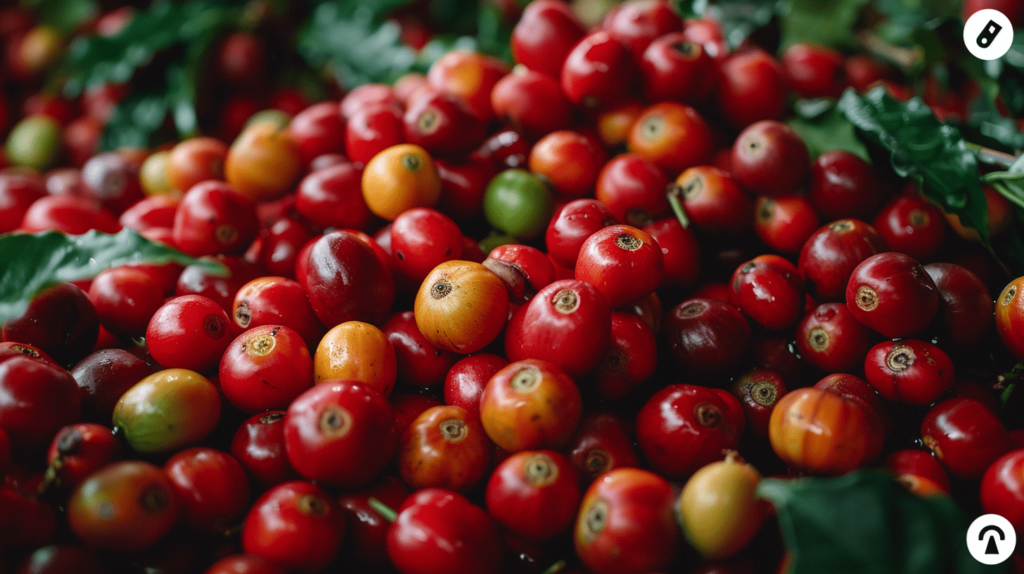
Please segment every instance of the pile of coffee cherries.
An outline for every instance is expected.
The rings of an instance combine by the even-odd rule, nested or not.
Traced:
[[[714,20],[683,20],[663,0],[629,0],[588,30],[562,1],[536,0],[526,8],[511,37],[515,67],[476,52],[455,51],[392,85],[368,84],[289,116],[263,113],[230,142],[205,135],[153,149],[76,153],[67,119],[40,105],[13,126],[0,179],[0,233],[133,231],[196,258],[191,265],[141,260],[43,290],[0,333],[0,551],[10,573],[193,572],[207,573],[376,572],[468,574],[564,572],[603,574],[784,572],[785,552],[769,505],[754,494],[761,477],[838,476],[861,468],[885,468],[920,496],[955,496],[968,514],[997,513],[1024,529],[1024,432],[998,403],[1002,375],[1024,356],[1024,276],[1012,281],[980,250],[976,236],[880,163],[837,149],[812,158],[804,141],[781,120],[791,97],[836,97],[846,88],[907,93],[896,72],[871,58],[798,43],[776,58],[751,43],[731,52]],[[1010,202],[986,188],[993,237],[1012,223]],[[969,88],[926,100],[941,117],[964,112]]]

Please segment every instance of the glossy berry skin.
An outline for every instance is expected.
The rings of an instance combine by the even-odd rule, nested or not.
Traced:
[[[228,347],[220,361],[219,374],[220,387],[225,396],[236,408],[250,415],[265,411],[285,408],[299,395],[313,385],[313,360],[305,344],[297,332],[285,326],[263,325],[246,331],[237,337]]]
[[[640,60],[640,69],[643,77],[644,93],[648,101],[676,101],[691,105],[699,103],[707,99],[717,84],[717,69],[712,56],[699,44],[689,41],[683,32],[675,32],[660,36],[648,45]]]
[[[370,506],[369,499],[372,497],[393,509],[399,508],[412,492],[400,480],[392,476],[384,476],[370,486],[360,491],[344,493],[338,500],[346,517],[348,526],[342,551],[346,556],[346,560],[352,560],[358,564],[380,568],[386,567],[389,563],[386,545],[391,522]]]
[[[729,295],[730,303],[742,311],[758,323],[771,330],[782,330],[796,323],[803,313],[806,302],[803,281],[796,267],[786,259],[775,255],[761,255],[737,268],[731,279]]]
[[[751,337],[750,328],[742,313],[729,303],[715,299],[695,298],[680,303],[667,315],[661,334],[667,345],[670,357],[681,369],[694,375],[718,378],[735,368],[744,356]]]
[[[174,487],[176,496],[181,503],[183,520],[190,527],[200,532],[213,533],[222,533],[244,514],[249,504],[249,486],[248,479],[241,465],[230,455],[224,452],[204,447],[197,447],[178,452],[164,464],[164,470]]]
[[[846,288],[850,277],[856,267],[867,258],[882,252],[888,251],[888,246],[874,228],[860,220],[846,219],[836,221],[824,226],[809,237],[801,250],[798,262],[798,268],[806,283],[808,294],[819,302],[838,301],[845,301]]]
[[[1024,527],[1024,470],[1024,449],[1016,449],[1005,454],[989,466],[981,480],[980,495],[982,507],[986,513],[998,514],[1009,520],[1015,529]]]
[[[217,389],[212,382],[198,373],[185,369],[166,369],[155,373],[139,381],[124,393],[115,406],[112,418],[115,431],[134,451],[141,453],[158,453],[175,451],[200,442],[216,428],[221,412],[221,400]]]
[[[242,286],[235,295],[231,315],[236,332],[266,326],[278,326],[287,327],[299,335],[308,349],[315,349],[326,330],[315,314],[304,289],[298,282],[282,277],[268,276],[253,280]]]
[[[327,567],[338,553],[347,529],[344,516],[337,501],[320,488],[309,482],[291,481],[277,486],[264,493],[254,504],[245,518],[242,533],[242,549],[248,554],[256,555],[292,571],[301,572],[317,572]]]
[[[401,144],[389,147],[374,156],[365,165],[361,183],[364,200],[371,212],[379,217],[392,221],[405,210],[417,207],[433,207],[439,202],[441,191],[441,182],[433,160],[424,148],[411,144]]]
[[[480,350],[488,345],[499,335],[507,320],[509,309],[509,296],[504,283],[500,278],[481,264],[462,261],[448,261],[434,268],[423,282],[417,294],[414,306],[416,322],[422,334],[438,348],[462,354],[469,354]]]
[[[607,153],[597,140],[580,133],[569,130],[561,130],[549,134],[540,139],[532,148],[528,161],[530,171],[544,176],[561,196],[568,198],[577,198],[585,196],[594,189],[598,174],[607,160]]]
[[[37,232],[53,229],[73,235],[83,234],[92,229],[107,233],[115,233],[122,229],[117,217],[98,202],[84,197],[64,196],[45,196],[34,201],[25,212],[18,231]]]
[[[444,406],[442,402],[430,396],[420,394],[406,393],[394,393],[388,398],[394,412],[396,436],[401,437],[416,418],[430,408],[438,406]]]
[[[581,377],[589,372],[596,366],[609,342],[611,310],[608,303],[597,287],[582,281],[564,280],[554,282],[543,289],[527,304],[514,313],[506,329],[505,338],[505,351],[509,360],[537,359],[552,362],[573,377]]]
[[[404,482],[415,490],[434,487],[467,493],[486,476],[494,448],[477,416],[458,406],[441,405],[428,408],[413,420],[400,438],[396,459],[399,472]]]
[[[173,527],[179,515],[180,505],[171,482],[160,468],[148,463],[139,461],[124,461],[109,465],[96,472],[78,486],[68,502],[68,522],[75,535],[94,548],[123,552],[136,552],[150,547]]]
[[[844,57],[842,53],[824,46],[802,43],[797,43],[788,47],[782,56],[781,61],[790,88],[805,98],[829,97],[838,98],[845,86]]]
[[[227,315],[219,305],[210,299],[199,295],[184,295],[170,300],[157,310],[150,321],[146,331],[146,341],[149,352],[158,363],[168,368],[180,368],[203,372],[215,368],[230,343],[230,322]]]
[[[269,487],[300,478],[288,461],[285,448],[283,432],[285,411],[272,411],[252,416],[243,423],[236,432],[231,443],[230,452],[242,465],[250,476],[261,486]]]
[[[545,236],[545,241],[548,253],[554,261],[566,267],[574,268],[582,245],[592,234],[608,226],[619,222],[606,205],[594,199],[578,199],[570,202],[556,212],[549,224]]]
[[[799,252],[807,239],[819,228],[819,222],[811,203],[805,198],[798,195],[778,198],[762,197],[756,202],[754,228],[760,239],[773,250],[788,254],[795,254]]]
[[[247,283],[261,276],[262,272],[259,267],[245,261],[241,257],[218,255],[211,258],[219,263],[226,269],[226,273],[214,274],[206,267],[194,264],[186,267],[177,279],[174,294],[179,296],[192,294],[205,296],[216,302],[228,313],[232,313],[234,299],[239,289]]]
[[[219,181],[204,181],[187,190],[175,215],[173,233],[174,246],[190,255],[197,256],[219,254],[242,254],[257,235],[259,226],[254,202],[238,193],[230,184]]]
[[[662,170],[654,163],[634,153],[626,153],[611,159],[600,172],[596,185],[595,198],[605,205],[620,222],[638,227],[649,224],[654,219],[668,212],[670,207],[665,195],[669,181]]]
[[[454,95],[463,100],[476,117],[486,123],[493,119],[494,114],[490,105],[492,91],[497,81],[511,72],[507,63],[497,58],[466,50],[447,53],[432,64],[428,72],[427,79],[429,86],[440,91]]]
[[[934,483],[947,494],[951,492],[951,487],[948,475],[941,463],[931,452],[925,450],[905,449],[891,453],[884,461],[883,467],[897,475],[897,478],[906,475],[924,478]]]
[[[74,488],[94,472],[119,458],[122,453],[122,446],[109,427],[91,423],[80,423],[64,427],[54,436],[47,453],[46,460],[49,467],[44,478],[44,485],[50,480],[56,486],[69,489]],[[6,442],[6,450],[9,458],[10,446],[5,434],[1,442]]]
[[[496,373],[484,389],[480,402],[480,414],[484,429],[493,442],[506,451],[512,453],[524,450],[543,448],[559,448],[567,443],[578,425],[582,412],[582,399],[576,384],[563,370],[548,362],[536,360],[524,360],[511,363]]]
[[[894,251],[869,257],[854,269],[846,289],[847,307],[857,320],[885,336],[891,338],[904,337],[920,331],[929,325],[936,316],[939,306],[938,292],[933,281],[918,262],[906,255]]]
[[[609,574],[655,572],[665,569],[673,562],[678,546],[678,526],[671,506],[676,496],[669,482],[650,471],[628,468],[609,471],[594,481],[584,494],[574,530],[575,551],[589,571],[598,574]]]
[[[427,208],[415,208],[404,212],[395,219],[391,229],[391,250],[399,269],[413,280],[421,283],[434,267],[446,261],[460,258],[462,251],[462,233],[457,224],[447,216],[435,210]]]
[[[371,214],[363,198],[361,184],[362,170],[350,161],[313,171],[300,181],[296,194],[295,210],[312,224],[324,228],[334,227],[345,229],[358,229],[364,227],[370,220]]]
[[[709,163],[712,157],[713,147],[712,134],[709,126],[696,110],[686,105],[674,102],[662,102],[647,107],[635,121],[628,137],[628,144],[631,151],[658,165],[669,175],[676,175],[688,168]]]
[[[391,85],[380,83],[368,83],[356,87],[347,93],[340,101],[339,108],[341,115],[344,119],[349,120],[361,110],[375,107],[379,105],[402,107],[402,102],[398,97]]]
[[[1003,344],[1013,355],[1024,360],[1024,292],[1024,277],[1020,277],[1007,284],[995,303],[996,323],[996,329]]]
[[[581,495],[577,473],[567,458],[557,451],[521,451],[502,461],[494,470],[487,484],[485,496],[487,509],[492,518],[513,534],[531,541],[546,541],[554,538],[569,528],[575,519]]]
[[[394,428],[393,412],[384,395],[367,385],[350,381],[327,381],[309,389],[292,402],[288,409],[284,424],[284,439],[289,461],[295,470],[308,479],[350,489],[365,485],[385,467],[394,452],[397,440]]]
[[[285,125],[272,121],[255,121],[249,123],[231,145],[224,163],[225,180],[241,194],[256,202],[265,202],[279,199],[291,191],[304,167],[298,145]]]
[[[593,109],[615,103],[626,98],[633,81],[636,66],[624,45],[604,31],[597,31],[586,36],[568,53],[561,71],[561,79],[562,89],[569,101],[574,105],[589,109]]]
[[[348,156],[353,162],[364,164],[368,163],[375,155],[392,146],[405,143],[405,138],[402,107],[395,105],[384,105],[378,104],[359,109],[347,122],[345,130],[345,149]]]
[[[559,130],[567,129],[571,126],[572,108],[562,92],[558,78],[531,69],[506,75],[496,83],[491,93],[491,105],[495,115],[504,122],[532,137],[540,137]]]
[[[589,282],[598,289],[612,308],[617,308],[639,300],[653,293],[660,283],[662,278],[663,258],[659,245],[649,234],[631,226],[617,225],[602,229],[589,237],[581,248],[575,268],[576,280]]]
[[[392,563],[403,574],[450,574],[454,572],[470,572],[482,574],[496,574],[501,570],[502,544],[498,529],[493,520],[485,511],[457,493],[445,489],[429,488],[417,492],[408,498],[398,510],[398,515],[387,534],[387,547]]]
[[[793,130],[783,123],[772,120],[764,120],[749,126],[741,132],[733,146],[731,159],[732,173],[745,188],[755,193],[772,197],[780,197],[794,194],[806,179],[810,171],[810,161],[807,148],[801,138]]]
[[[212,564],[203,574],[287,574],[286,570],[280,566],[263,558],[257,556],[245,554],[235,554],[224,557]]]
[[[175,145],[169,152],[166,168],[166,180],[172,189],[176,189],[184,193],[188,191],[197,184],[209,180],[224,180],[224,164],[228,151],[228,146],[218,139],[210,137],[198,137],[185,140]]]
[[[480,398],[486,385],[493,375],[510,363],[502,357],[487,353],[480,353],[463,358],[453,365],[448,371],[444,381],[444,396],[445,404],[459,406],[478,417],[480,409]]]
[[[936,252],[941,245],[945,232],[945,217],[938,206],[921,197],[905,195],[897,198],[882,208],[873,221],[873,226],[885,240],[891,250],[900,252],[919,260],[928,258]]]
[[[554,281],[554,270],[551,260],[540,250],[525,245],[510,244],[498,246],[492,250],[482,264],[487,268],[500,277],[508,290],[510,299],[514,304],[522,304],[531,299],[542,289]]]
[[[329,328],[348,321],[362,321],[379,324],[386,318],[393,302],[395,290],[391,274],[369,246],[351,233],[343,231],[323,236],[314,244],[309,254],[305,283],[311,305],[318,318]]]
[[[304,165],[308,165],[316,158],[322,155],[332,153],[344,153],[345,149],[344,135],[345,131],[345,121],[341,116],[340,107],[329,102],[321,102],[308,107],[292,118],[289,124],[289,132],[297,145]]]
[[[479,159],[457,162],[439,159],[435,163],[442,188],[438,208],[441,212],[458,221],[472,220],[481,214],[487,185],[496,171],[490,161]]]
[[[584,416],[574,436],[564,451],[568,453],[571,462],[583,480],[588,482],[613,469],[623,467],[640,467],[639,461],[633,441],[631,425],[621,417],[607,412],[593,411]]]
[[[719,66],[721,79],[716,94],[719,109],[728,122],[736,128],[743,128],[757,121],[781,118],[785,110],[788,87],[781,64],[774,58],[765,52],[757,49],[731,54]]]
[[[123,266],[104,271],[94,279],[89,288],[89,296],[105,329],[116,335],[137,337],[144,335],[150,319],[164,301],[163,293],[155,278],[142,270]]]
[[[797,327],[796,344],[802,359],[828,373],[852,372],[862,365],[865,357],[871,345],[871,331],[857,320],[843,303],[823,303],[804,315]]]
[[[816,212],[827,221],[845,218],[853,218],[865,220],[873,215],[881,203],[884,189],[878,180],[872,166],[858,156],[844,150],[832,150],[822,154],[812,163],[808,197]]]
[[[638,445],[652,468],[662,476],[678,480],[684,479],[703,466],[724,457],[723,450],[736,448],[745,425],[744,413],[740,402],[728,391],[683,384],[673,384],[662,389],[651,397],[638,414],[636,420],[636,434]]]
[[[548,185],[536,175],[522,169],[508,169],[501,172],[490,181],[485,191],[483,207],[485,218],[493,227],[513,236],[529,239],[539,236],[543,233],[553,211],[554,202]]]
[[[455,353],[437,348],[418,330],[412,310],[394,314],[382,325],[381,329],[393,346],[395,351],[399,380],[415,386],[427,387],[435,385],[443,381],[451,368],[459,358]]]
[[[85,196],[98,200],[115,213],[121,213],[138,201],[142,199],[143,195],[139,180],[139,171],[140,163],[130,160],[126,155],[116,152],[104,152],[91,157],[82,167],[81,173]]]
[[[511,49],[514,60],[529,69],[559,79],[567,56],[576,44],[586,33],[586,29],[568,6],[557,0],[543,0],[528,5],[514,29],[511,38]]]
[[[712,166],[698,166],[684,171],[676,180],[672,191],[678,190],[683,207],[696,230],[718,235],[746,232],[753,222],[754,205],[749,196],[730,174]]]
[[[783,378],[776,372],[766,370],[756,369],[743,375],[731,386],[730,391],[740,402],[745,415],[745,426],[763,437],[768,437],[770,418],[775,406],[787,392]]]
[[[35,201],[45,196],[46,190],[39,182],[29,177],[12,174],[5,174],[0,177],[0,233],[5,233],[16,230],[21,224],[25,213]]]
[[[697,239],[691,229],[682,227],[677,218],[668,217],[645,226],[642,230],[651,236],[659,247],[663,258],[663,271],[659,288],[673,288],[688,287],[696,283],[700,272],[700,250]]]
[[[397,376],[397,361],[394,347],[385,333],[372,325],[355,321],[339,324],[326,334],[318,346],[314,355],[313,373],[316,384],[332,379],[339,379],[362,382],[374,388],[387,397],[393,389]]]
[[[643,383],[655,372],[657,361],[657,344],[653,332],[639,316],[631,313],[612,312],[610,343],[593,374],[598,395],[607,399],[619,399],[627,395],[633,387]]]
[[[776,454],[792,468],[823,475],[840,475],[859,467],[877,456],[881,443],[882,431],[878,416],[863,400],[814,386],[790,391],[776,404],[770,420],[769,439]]]
[[[91,354],[77,364],[71,372],[81,391],[83,420],[105,422],[109,421],[115,405],[123,394],[136,383],[154,372],[150,365],[133,353],[120,349],[104,349]]]
[[[954,476],[971,480],[980,477],[996,459],[1014,448],[1005,428],[993,412],[981,403],[972,399],[958,397],[944,401],[932,407],[925,416],[921,428],[923,442]]]
[[[27,309],[18,317],[9,319],[0,325],[0,341],[12,342],[30,345],[46,353],[61,365],[67,367],[76,363],[90,353],[96,344],[99,328],[99,319],[95,308],[84,291],[72,283],[59,283],[53,286],[42,289],[32,297]]]
[[[954,366],[950,359],[941,349],[927,342],[910,339],[905,339],[897,342],[888,341],[878,344],[868,352],[864,367],[866,379],[880,394],[890,400],[920,405],[927,405],[934,402],[950,388],[955,378]]]
[[[635,60],[639,60],[652,41],[666,34],[682,30],[683,20],[667,1],[660,0],[629,2],[613,7],[605,16],[601,24],[602,28],[628,48]]]
[[[950,263],[932,263],[924,267],[937,287],[941,301],[939,314],[944,333],[950,342],[956,345],[969,346],[975,345],[991,330],[993,322],[993,299],[988,289],[976,275],[964,267]]]
[[[423,93],[410,102],[403,118],[405,141],[411,144],[421,146],[432,155],[443,157],[456,157],[466,154],[482,142],[487,135],[484,120],[476,115],[462,98],[448,93]]]

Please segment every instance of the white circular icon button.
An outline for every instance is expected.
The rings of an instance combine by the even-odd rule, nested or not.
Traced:
[[[966,542],[969,552],[977,561],[987,565],[994,565],[1002,563],[1010,557],[1016,545],[1016,533],[1009,521],[1000,515],[992,514],[986,514],[974,520],[967,531]]]
[[[1013,41],[1014,32],[1012,24],[1004,14],[994,9],[982,9],[970,16],[964,27],[964,41],[967,48],[975,57],[985,60],[993,60],[1001,57],[1007,53]]]

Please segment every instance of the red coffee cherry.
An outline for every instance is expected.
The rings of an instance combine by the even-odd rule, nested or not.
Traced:
[[[632,425],[617,415],[600,411],[593,411],[584,416],[575,434],[564,451],[569,453],[570,460],[586,483],[609,471],[621,467],[639,467],[639,461],[632,437]]]
[[[669,356],[683,371],[699,376],[722,378],[729,372],[736,369],[745,355],[751,336],[748,324],[742,313],[727,302],[715,299],[695,298],[680,303],[669,313],[662,330],[662,337],[667,343]]]
[[[965,267],[949,263],[934,263],[924,266],[925,270],[933,280],[941,298],[940,315],[944,333],[952,344],[970,347],[977,345],[993,326],[993,299],[988,289],[978,277]]]
[[[523,64],[527,68],[559,79],[567,56],[576,44],[586,33],[586,29],[567,4],[558,0],[539,0],[528,5],[513,30],[510,43],[513,57],[517,63]]]
[[[921,428],[924,445],[934,453],[951,473],[961,478],[973,479],[981,476],[995,460],[1012,449],[1013,445],[1005,428],[993,412],[980,402],[965,398],[952,398],[932,407],[925,416]]]
[[[181,506],[182,518],[189,527],[200,532],[222,534],[244,514],[249,504],[249,482],[244,470],[237,460],[225,452],[205,447],[196,447],[181,451],[170,458],[164,465],[164,471],[171,482]]]
[[[627,98],[634,81],[636,65],[624,45],[604,31],[598,31],[585,36],[568,54],[561,69],[561,81],[562,89],[569,101],[574,105],[589,109],[594,109],[616,103]]]
[[[544,541],[553,539],[570,527],[575,519],[581,495],[577,473],[567,458],[558,452],[547,450],[519,452],[502,461],[494,470],[487,484],[485,497],[488,512],[500,524],[514,534],[532,541]]]
[[[949,357],[940,349],[926,342],[910,339],[906,339],[895,342],[889,341],[878,344],[869,351],[864,366],[865,376],[869,383],[883,396],[890,400],[922,405],[930,405],[948,390],[955,379],[954,366]]]
[[[597,287],[612,308],[617,308],[638,301],[653,293],[660,283],[662,278],[663,258],[660,247],[650,235],[636,228],[625,225],[617,225],[602,229],[589,237],[581,248],[575,269],[577,280],[585,281]]]
[[[536,174],[544,176],[561,196],[568,198],[577,198],[585,196],[593,191],[600,171],[607,161],[607,153],[602,145],[596,139],[580,133],[568,130],[561,130],[549,134],[540,139],[531,150],[528,162],[529,169]]]
[[[89,289],[89,296],[99,316],[101,325],[114,335],[136,337],[144,335],[152,315],[164,304],[164,298],[162,289],[153,276],[143,270],[130,267],[117,267],[103,272],[94,279]]]
[[[691,105],[701,103],[709,97],[717,85],[718,75],[714,59],[700,44],[688,41],[686,33],[676,32],[663,35],[652,41],[643,54],[640,64],[644,85],[644,93],[648,101],[676,101]]]
[[[982,478],[980,490],[980,495],[982,507],[986,513],[997,514],[1009,520],[1015,529],[1024,528],[1024,449],[1017,449],[1005,454],[990,465]]]
[[[669,181],[662,170],[656,164],[634,153],[628,153],[617,156],[609,161],[600,172],[596,185],[595,194],[596,199],[606,206],[619,221],[637,227],[649,224],[656,218],[668,213],[670,206],[665,194]]]
[[[745,188],[757,194],[778,197],[794,194],[806,179],[810,171],[810,161],[807,148],[801,138],[788,126],[778,121],[764,120],[749,126],[741,132],[734,143],[731,160],[732,173]]]
[[[838,99],[846,85],[844,69],[845,58],[842,53],[824,46],[800,43],[789,46],[782,56],[781,62],[790,87],[801,96],[806,98],[828,97]]]
[[[700,250],[697,238],[691,230],[682,226],[677,218],[669,217],[657,221],[643,228],[655,241],[660,248],[663,256],[663,273],[659,288],[669,288],[689,287],[696,283],[700,273]]]
[[[258,234],[259,225],[255,204],[249,199],[243,196],[227,183],[220,181],[205,181],[190,188],[182,199],[175,216],[173,231],[174,245],[186,253],[195,256],[219,254],[242,254]]]
[[[750,428],[763,437],[767,437],[769,433],[769,424],[772,412],[775,406],[787,391],[784,381],[780,375],[772,371],[756,369],[743,375],[731,386],[730,391],[739,401],[743,409],[745,416],[746,428]]]
[[[494,248],[482,263],[485,267],[500,277],[508,290],[510,299],[514,304],[521,304],[533,298],[537,292],[555,280],[552,261],[540,250],[524,245],[509,244]]]
[[[806,303],[804,284],[796,267],[786,259],[775,255],[761,255],[737,268],[731,279],[729,295],[730,303],[762,325],[771,330],[782,330],[792,325],[802,316]]]
[[[232,440],[230,449],[231,453],[242,465],[250,476],[263,487],[271,487],[292,480],[297,480],[301,478],[288,461],[285,448],[283,432],[285,411],[272,411],[252,416],[243,423],[236,432]]]
[[[607,399],[618,399],[627,395],[633,387],[643,383],[655,372],[657,361],[657,346],[654,334],[641,318],[631,313],[613,312],[611,320],[611,342],[600,361],[594,375],[598,395]]]
[[[461,359],[448,370],[444,383],[444,394],[445,404],[460,406],[479,417],[480,403],[480,398],[486,385],[493,375],[503,368],[508,365],[508,361],[501,356],[485,353],[479,353]]]
[[[719,109],[728,122],[737,128],[742,128],[760,120],[777,119],[781,118],[786,108],[787,96],[787,84],[782,66],[777,60],[762,50],[755,49],[732,54],[720,64],[721,77],[716,95]]]
[[[321,571],[332,562],[340,549],[347,528],[345,518],[337,501],[321,488],[309,482],[293,481],[276,486],[262,495],[252,507],[245,519],[242,532],[242,549],[248,554],[256,555],[293,571],[310,573]]]
[[[856,267],[867,258],[889,250],[885,241],[870,225],[856,219],[844,219],[827,224],[810,236],[801,250],[798,262],[798,268],[806,282],[808,294],[818,301],[845,301],[846,288],[851,275]]]
[[[824,303],[804,315],[797,328],[796,344],[802,358],[811,364],[829,373],[853,372],[862,364],[870,346],[871,331],[854,317],[844,303]]]
[[[229,320],[227,314],[215,301],[199,295],[185,295],[172,298],[155,312],[146,330],[146,341],[149,352],[158,363],[167,368],[178,368],[204,372],[216,367],[231,341]]]
[[[637,442],[649,464],[661,475],[676,480],[684,479],[706,464],[723,459],[727,450],[736,448],[744,427],[744,412],[738,400],[728,391],[675,383],[666,387],[651,397],[637,415],[636,424]]]
[[[899,253],[891,252],[870,256],[855,268],[851,276],[846,291],[847,307],[857,320],[885,336],[891,338],[903,337],[919,332],[930,324],[938,312],[939,298],[934,282],[918,262],[906,255]]]
[[[891,250],[902,253],[919,260],[928,258],[938,250],[943,240],[946,224],[942,210],[936,205],[923,198],[911,195],[904,195],[893,200],[880,211],[873,222],[873,226],[885,240]]]
[[[818,214],[827,221],[843,218],[867,219],[875,213],[882,200],[884,188],[878,180],[873,167],[858,156],[843,150],[833,150],[824,153],[815,159],[811,167],[811,179],[808,192],[808,198]]]
[[[573,110],[562,92],[560,82],[554,77],[534,70],[524,70],[508,74],[496,83],[491,93],[491,105],[495,115],[504,122],[529,136],[538,138],[558,130],[568,129],[571,125]]]
[[[675,181],[685,211],[695,229],[718,235],[746,232],[750,228],[754,211],[754,206],[748,195],[730,174],[712,166],[700,166],[685,170]]]
[[[371,215],[363,197],[361,185],[362,171],[355,163],[346,162],[313,171],[300,181],[296,194],[295,210],[313,225],[323,228],[360,229],[370,222]]]
[[[298,396],[313,385],[313,363],[309,352],[299,333],[287,327],[278,325],[263,325],[248,330],[240,335],[229,345],[220,362],[219,381],[225,396],[235,407],[247,414],[254,414],[265,411],[285,408]]]

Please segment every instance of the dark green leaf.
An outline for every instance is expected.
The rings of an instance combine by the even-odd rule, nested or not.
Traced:
[[[126,229],[113,235],[92,231],[75,237],[54,231],[32,234],[11,233],[0,236],[0,269],[5,270],[0,276],[0,324],[23,314],[33,296],[42,289],[57,283],[92,278],[107,268],[129,263],[160,263],[174,262],[184,265],[201,264],[214,274],[226,272],[221,265],[211,260],[198,260],[167,246],[150,241],[132,230]]]
[[[676,12],[685,18],[693,18],[700,19],[704,18],[709,4],[708,0],[674,0],[672,5]]]
[[[99,8],[95,0],[31,0],[25,3],[31,9],[42,24],[50,26],[65,33],[73,31],[82,24],[95,16],[98,12]]]
[[[763,479],[758,488],[758,495],[769,500],[775,506],[785,543],[792,556],[789,574],[934,574],[938,573],[963,574],[1006,572],[1009,568],[984,566],[970,556],[965,543],[968,522],[955,502],[945,496],[919,497],[900,485],[889,472],[878,471],[858,471],[836,478]]]
[[[807,118],[799,116],[789,119],[786,123],[804,140],[812,159],[816,158],[827,151],[839,149],[848,151],[870,162],[867,150],[855,133],[853,125],[833,106],[814,116]]]
[[[975,99],[971,107],[966,125],[960,126],[964,137],[973,143],[1010,153],[1024,149],[1024,133],[1019,132],[1015,120],[1001,116],[990,98],[983,96]]]
[[[110,150],[125,147],[148,148],[154,143],[154,135],[163,122],[168,110],[167,98],[162,85],[152,89],[131,95],[117,105],[106,125],[100,144],[101,149]]]
[[[501,9],[496,3],[489,3],[479,8],[476,37],[479,51],[497,57],[509,63],[513,63],[510,43],[513,26],[507,22]]]
[[[408,47],[401,43],[399,26],[392,22],[379,22],[371,10],[359,7],[350,15],[343,7],[333,3],[325,3],[316,8],[309,24],[300,37],[298,49],[310,65],[316,68],[326,65],[337,78],[341,85],[348,88],[371,82],[393,82],[405,73],[411,70],[416,62],[416,54]]]
[[[960,0],[874,0],[873,7],[888,19],[875,30],[883,39],[894,44],[907,46],[915,44],[914,37],[916,31],[923,27],[933,29],[943,21],[956,18],[959,14]]]
[[[879,87],[866,94],[859,95],[851,89],[846,90],[837,107],[858,130],[862,139],[885,150],[890,154],[892,167],[901,176],[914,176],[922,182],[924,193],[947,212],[958,215],[962,224],[978,231],[984,243],[988,245],[987,205],[979,183],[977,161],[956,128],[939,122],[925,103],[917,97],[905,103],[891,98],[883,87]]]
[[[806,42],[835,47],[850,47],[855,44],[853,30],[861,10],[868,0],[832,0],[825,2],[818,0],[783,0],[780,5],[780,25],[782,36],[781,45],[782,49],[799,42]]]
[[[720,23],[724,36],[730,49],[735,49],[756,30],[768,24],[776,13],[778,0],[720,0],[708,6],[708,12],[711,17]]]

